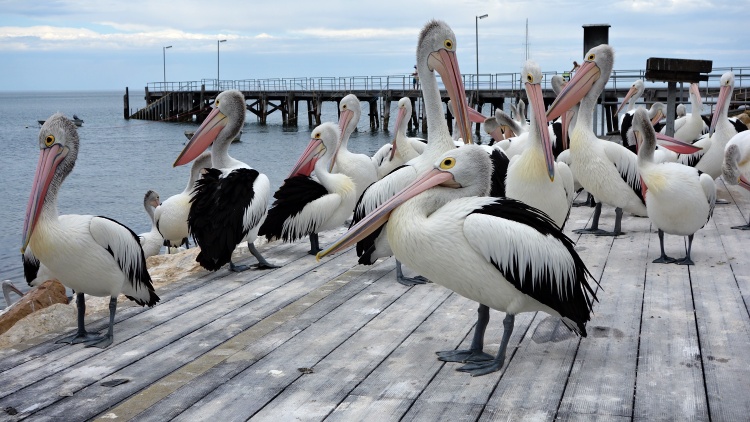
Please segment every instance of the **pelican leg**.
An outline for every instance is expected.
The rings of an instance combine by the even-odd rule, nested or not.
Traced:
[[[5,300],[7,306],[10,306],[13,302],[9,293],[13,292],[21,296],[25,294],[19,290],[12,284],[7,280],[2,283],[2,289]]]
[[[402,265],[399,260],[396,260],[396,264],[397,280],[400,284],[407,286],[412,286],[420,284],[425,284],[430,281],[421,276],[417,276],[412,278],[403,276]]]
[[[309,236],[311,248],[308,252],[308,254],[315,256],[319,251],[320,253],[321,249],[319,246],[319,238],[317,233],[311,233]]]
[[[101,338],[99,335],[87,332],[84,325],[85,307],[85,298],[83,293],[77,293],[76,296],[78,330],[74,335],[60,339],[55,343],[62,344],[72,344],[85,343],[91,341],[95,341]]]
[[[248,270],[250,267],[247,265],[237,265],[233,263],[231,259],[230,260],[230,265],[229,269],[230,271],[239,273]]]
[[[660,242],[661,256],[653,261],[653,263],[673,263],[677,260],[675,259],[667,256],[665,252],[664,245],[664,232],[660,229],[658,229],[658,234]]]
[[[478,310],[478,316],[470,349],[466,350],[453,350],[436,352],[439,360],[447,362],[460,362],[465,363],[487,361],[493,360],[493,356],[482,351],[485,332],[490,319],[489,313],[489,309],[486,305],[480,304]]]
[[[503,321],[504,329],[502,340],[497,356],[493,360],[487,361],[469,363],[457,369],[458,371],[470,373],[473,376],[479,376],[498,371],[502,368],[504,364],[507,346],[514,327],[514,314],[507,314]]]
[[[190,248],[190,244],[187,236],[185,239],[184,237],[182,244],[184,244],[186,249],[188,249]]]
[[[750,220],[748,223],[744,225],[730,227],[733,229],[744,230],[750,230]]]
[[[279,266],[269,263],[261,254],[256,248],[253,243],[248,241],[248,249],[258,261],[258,264],[255,265],[256,269],[272,269],[279,268]]]
[[[113,332],[114,320],[116,311],[117,303],[117,297],[111,297],[109,305],[110,316],[109,321],[109,326],[107,334],[104,336],[89,340],[85,342],[87,347],[95,347],[103,349],[111,345],[113,341]]]
[[[596,203],[596,202],[591,194],[587,192],[587,196],[586,200],[577,202],[572,202],[572,206],[575,207],[587,206],[594,207]]]
[[[598,236],[618,236],[622,234],[621,227],[621,223],[623,212],[622,208],[617,207],[615,210],[616,214],[616,217],[614,229],[612,232],[609,232],[601,230],[595,234]]]
[[[686,256],[682,259],[676,261],[675,263],[679,265],[694,265],[694,263],[691,258],[691,251],[692,243],[694,235],[692,234],[688,236],[688,243],[687,252]]]
[[[596,204],[590,228],[586,229],[587,228],[581,229],[573,230],[574,233],[581,234],[602,234],[609,233],[598,228],[599,220],[601,212],[602,202],[595,203]]]

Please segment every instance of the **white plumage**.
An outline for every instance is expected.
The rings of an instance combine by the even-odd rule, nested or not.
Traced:
[[[412,106],[411,101],[407,96],[398,101],[394,141],[381,147],[372,158],[375,165],[377,166],[378,178],[381,179],[395,169],[420,155],[426,147],[426,143],[417,138],[408,137],[406,133],[407,126],[412,114]]]
[[[159,233],[155,220],[155,210],[160,206],[160,199],[157,192],[149,190],[145,195],[143,204],[146,211],[150,218],[152,225],[150,231],[139,235],[139,240],[145,256],[147,258],[151,256],[158,255],[164,242],[163,236]]]
[[[722,173],[724,181],[731,185],[739,185],[747,190],[750,190],[750,131],[743,131],[732,137],[725,147],[725,155],[722,167]],[[734,229],[750,230],[750,223],[744,225],[731,227]]]
[[[349,94],[342,99],[339,105],[340,116],[339,121],[339,126],[341,135],[332,170],[333,173],[342,173],[352,179],[356,187],[356,194],[357,199],[368,186],[378,180],[378,174],[376,166],[372,161],[368,155],[353,153],[348,150],[348,143],[352,133],[355,131],[361,115],[361,104],[357,97],[353,94]]]

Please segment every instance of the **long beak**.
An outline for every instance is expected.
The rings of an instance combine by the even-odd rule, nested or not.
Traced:
[[[298,175],[309,176],[312,172],[316,163],[320,157],[321,154],[325,151],[325,147],[320,139],[312,138],[305,150],[296,163],[287,177],[287,179]]]
[[[562,141],[563,149],[568,149],[568,132],[569,126],[575,113],[573,110],[567,110],[562,116]]]
[[[595,62],[587,61],[577,70],[573,78],[568,82],[547,111],[547,119],[552,120],[558,117],[582,100],[601,75],[601,71]]]
[[[658,111],[657,109],[655,115],[651,120],[651,125],[653,126],[657,124],[662,118],[666,117],[659,108]]]
[[[210,146],[228,122],[227,116],[220,111],[218,107],[215,107],[200,126],[191,139],[185,146],[173,165],[174,167],[186,164],[190,162],[196,158]]]
[[[341,112],[339,118],[339,126],[340,134],[339,141],[336,146],[331,162],[329,166],[329,172],[332,172],[335,164],[338,153],[342,145],[345,135],[348,126],[354,115],[353,111],[347,109]]]
[[[44,201],[50,184],[54,177],[57,168],[69,152],[69,148],[54,144],[52,147],[41,150],[32,185],[32,189],[27,206],[23,231],[23,235],[21,252],[24,253],[42,210]]]
[[[711,123],[709,131],[709,138],[714,132],[719,119],[720,112],[723,108],[726,101],[728,101],[730,95],[732,90],[729,85],[723,85],[720,89],[719,97],[716,103],[716,106]]]
[[[526,83],[526,90],[529,101],[537,128],[540,134],[541,145],[544,152],[548,173],[550,180],[554,182],[554,176],[555,166],[554,155],[552,151],[547,118],[546,119],[542,90],[540,84],[534,84]]]
[[[692,154],[699,151],[703,149],[692,144],[680,141],[674,138],[658,133],[656,133],[657,143],[663,147],[679,154]]]
[[[484,123],[487,118],[482,114],[478,111],[472,108],[469,107],[467,108],[468,112],[469,120],[474,123]]]
[[[399,129],[406,115],[406,108],[400,108],[397,115],[396,124],[396,135],[392,142],[392,146],[389,161],[392,161],[395,155],[397,148],[397,144],[396,139],[399,135]]]
[[[431,53],[428,58],[428,65],[439,73],[454,107],[455,115],[460,133],[462,138],[466,144],[473,144],[472,139],[467,100],[464,86],[456,57],[455,52],[443,50],[441,50]]]
[[[505,139],[504,132],[504,126],[499,126],[489,134],[491,135],[491,136],[495,142],[498,142],[504,139]]]
[[[744,176],[740,176],[739,181],[738,179],[738,184],[742,187],[750,191],[750,183]]]
[[[420,177],[387,201],[374,210],[358,223],[352,227],[340,238],[328,248],[318,253],[316,257],[318,260],[327,255],[349,247],[366,237],[387,222],[391,212],[397,207],[413,197],[435,186],[453,180],[453,175],[447,172],[434,169]]]
[[[701,96],[699,86],[697,83],[691,83],[689,88],[689,92],[693,94],[696,98],[700,100]],[[700,113],[700,109],[696,111],[692,111],[695,112]]]
[[[620,112],[623,108],[628,102],[633,95],[637,92],[637,88],[635,86],[631,86],[631,87],[627,93],[621,104],[618,108],[615,114],[615,115],[619,115]]]

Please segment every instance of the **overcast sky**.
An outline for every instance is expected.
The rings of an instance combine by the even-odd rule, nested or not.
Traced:
[[[631,0],[563,1],[383,0],[375,2],[322,0],[289,1],[227,0],[215,1],[109,0],[87,1],[59,0],[0,0],[0,90],[108,90],[141,89],[148,83],[163,80],[163,46],[173,46],[166,51],[166,77],[168,81],[195,81],[217,77],[217,39],[228,39],[220,48],[221,80],[280,77],[394,75],[412,72],[417,36],[423,24],[433,18],[445,20],[456,33],[459,62],[463,74],[476,72],[475,16],[487,13],[488,17],[479,21],[479,73],[520,72],[525,55],[525,22],[528,17],[530,56],[546,71],[564,71],[582,57],[582,24],[610,24],[609,40],[616,52],[615,70],[644,69],[647,57],[668,57],[713,60],[714,67],[750,65],[750,49],[745,41],[749,0]]]

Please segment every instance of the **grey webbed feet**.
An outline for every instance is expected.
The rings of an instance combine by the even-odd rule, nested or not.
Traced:
[[[494,360],[495,357],[480,350],[468,350],[453,350],[436,352],[439,360],[447,362],[458,362],[463,363],[484,362]]]

